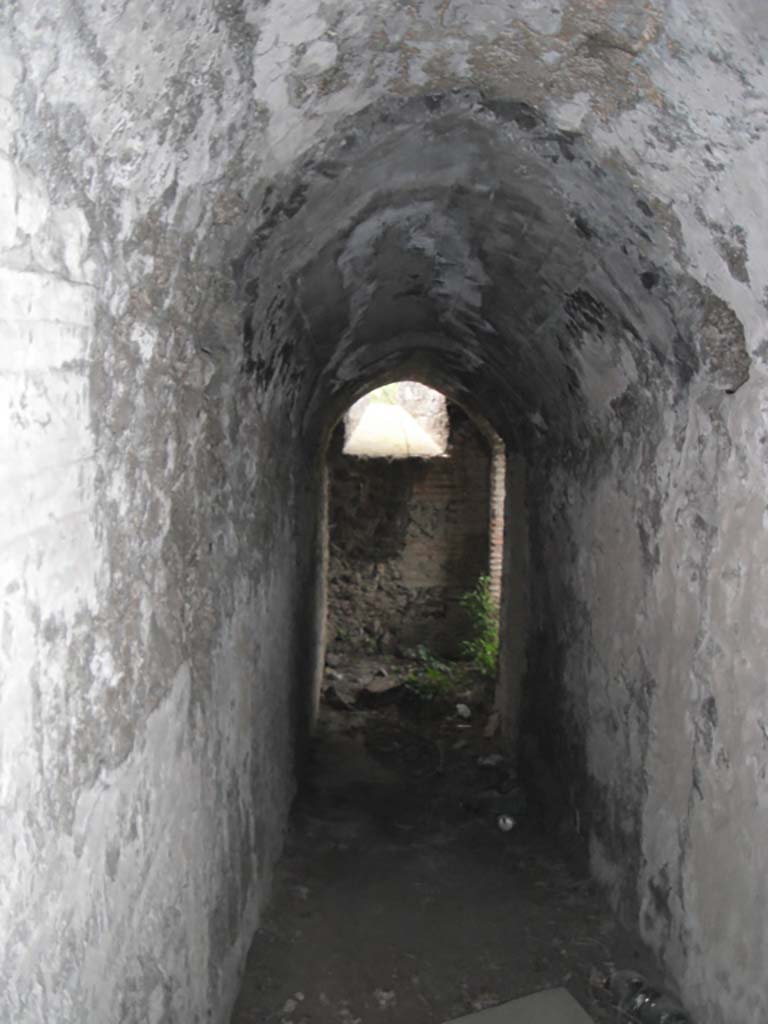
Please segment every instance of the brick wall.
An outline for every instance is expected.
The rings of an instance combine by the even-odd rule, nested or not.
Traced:
[[[505,521],[506,469],[505,447],[502,440],[496,436],[491,447],[490,479],[489,486],[489,559],[488,570],[491,594],[499,608],[501,602]]]

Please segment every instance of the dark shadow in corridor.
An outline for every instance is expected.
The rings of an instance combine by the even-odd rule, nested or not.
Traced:
[[[581,864],[567,856],[537,823],[495,741],[484,735],[490,705],[476,698],[468,722],[447,705],[426,712],[403,700],[362,712],[353,700],[355,686],[366,674],[398,672],[395,658],[342,663],[347,710],[323,706],[310,779],[295,808],[285,856],[278,868],[273,900],[254,941],[232,1024],[370,1024],[381,1021],[435,1024],[544,988],[564,984],[598,1022],[615,1021],[615,1011],[595,982],[612,966],[633,967],[653,978],[657,973],[639,944],[615,923]],[[509,832],[499,829],[498,816],[514,810],[515,825]]]

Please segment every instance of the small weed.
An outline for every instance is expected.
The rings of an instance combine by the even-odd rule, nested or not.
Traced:
[[[463,641],[461,647],[463,654],[471,661],[478,672],[490,679],[494,679],[496,675],[499,647],[499,611],[490,591],[490,576],[481,576],[473,588],[461,596],[460,603],[469,616],[472,633],[470,639]]]
[[[419,645],[416,650],[416,658],[419,664],[404,680],[406,686],[422,700],[430,700],[449,699],[451,695],[461,684],[461,679],[457,678],[456,667],[447,664],[439,659],[423,645]]]

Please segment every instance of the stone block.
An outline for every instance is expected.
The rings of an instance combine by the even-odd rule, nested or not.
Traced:
[[[592,1020],[570,994],[563,988],[544,991],[486,1010],[456,1020],[452,1024],[592,1024]]]

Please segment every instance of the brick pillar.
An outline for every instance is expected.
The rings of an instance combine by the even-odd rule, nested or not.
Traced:
[[[491,456],[489,506],[489,564],[488,571],[491,594],[498,608],[501,601],[504,535],[504,525],[506,461],[504,442],[497,437],[492,441]]]
[[[500,616],[501,630],[500,635],[499,676],[497,686],[496,705],[501,714],[503,734],[514,755],[517,754],[523,682],[526,670],[528,618],[528,539],[525,462],[519,454],[511,453],[506,459],[505,496],[505,529],[503,557],[503,593]]]

